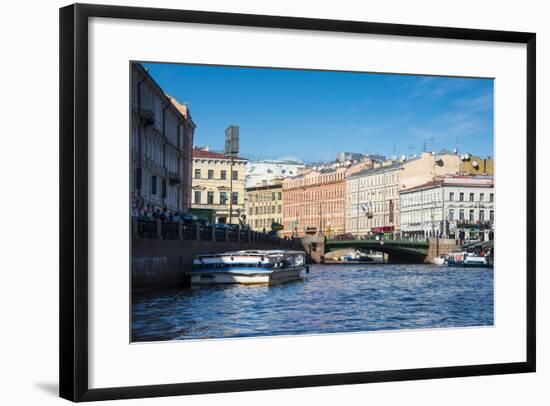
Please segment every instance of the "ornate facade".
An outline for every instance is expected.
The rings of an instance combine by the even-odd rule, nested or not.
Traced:
[[[495,204],[494,181],[492,176],[477,176],[457,175],[455,176],[447,176],[401,191],[400,197],[401,203],[401,226],[403,238],[423,240],[430,237],[453,238],[459,240],[492,240],[494,233]]]
[[[345,175],[347,168],[343,166],[318,170],[309,169],[303,170],[301,174],[295,177],[283,179],[283,235],[288,236],[303,236],[309,234],[315,234],[334,235],[343,233],[345,225]]]
[[[278,178],[271,181],[260,182],[256,186],[246,187],[247,197],[247,224],[249,224],[252,230],[259,231],[270,231],[273,223],[282,224],[282,206],[283,202],[282,197],[283,188],[282,187],[282,179]]]
[[[191,155],[195,126],[187,107],[178,103],[174,98],[166,95],[141,64],[133,63],[131,77],[131,198],[135,210],[166,208],[171,211],[183,213],[191,206],[191,172],[192,162]]]
[[[237,156],[231,157],[221,153],[209,151],[205,148],[193,148],[192,208],[213,210],[216,222],[237,224],[245,221],[246,215],[244,211],[245,195],[245,176],[247,160]]]

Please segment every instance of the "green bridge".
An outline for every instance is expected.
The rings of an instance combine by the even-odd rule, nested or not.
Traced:
[[[424,262],[428,256],[430,248],[430,242],[426,241],[390,240],[377,240],[373,239],[353,240],[331,240],[327,239],[324,243],[324,253],[341,249],[352,248],[363,251],[370,250],[387,253],[392,262]]]
[[[354,249],[366,252],[371,250],[387,254],[390,262],[401,263],[419,263],[430,262],[436,257],[450,252],[455,251],[459,248],[454,239],[450,239],[432,238],[428,241],[390,240],[361,239],[349,240],[335,240],[327,239],[323,236],[314,236],[302,238],[302,244],[304,249],[308,254],[311,261],[319,263],[324,262],[325,254],[333,251],[345,249]]]

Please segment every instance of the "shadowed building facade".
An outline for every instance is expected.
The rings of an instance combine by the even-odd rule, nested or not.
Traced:
[[[183,213],[191,206],[191,187],[192,149],[195,126],[187,106],[179,104],[175,99],[167,95],[140,64],[133,63],[131,69],[131,195],[134,213],[146,209],[161,209],[165,207],[170,211]]]

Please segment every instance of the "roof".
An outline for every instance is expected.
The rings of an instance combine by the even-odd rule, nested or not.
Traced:
[[[401,162],[397,161],[389,165],[377,167],[375,168],[366,168],[347,177],[350,179],[363,176],[368,175],[385,172],[386,171],[394,170],[398,169],[402,166]]]
[[[469,186],[476,187],[490,187],[494,186],[493,179],[495,179],[491,176],[483,176],[453,175],[451,176],[447,176],[433,180],[423,184],[419,185],[406,189],[400,191],[400,193],[407,193],[416,191],[424,189],[428,189],[439,186],[461,186],[465,187]]]
[[[231,157],[222,153],[209,151],[202,149],[197,148],[193,148],[193,158],[221,159],[225,159],[229,160]],[[237,156],[233,156],[233,159],[242,160],[246,160],[246,158],[239,157]]]
[[[175,110],[180,115],[186,120],[192,123],[192,125],[197,127],[190,116],[189,110],[187,106],[181,104],[175,99],[164,91],[151,75],[148,70],[141,63],[137,62],[132,62],[132,67],[141,73],[156,89],[162,97],[166,98],[169,103]]]
[[[437,180],[433,180],[423,184],[419,185],[406,189],[400,191],[400,193],[406,193],[415,191],[423,189],[427,189],[439,186],[443,183],[443,179],[439,179]]]

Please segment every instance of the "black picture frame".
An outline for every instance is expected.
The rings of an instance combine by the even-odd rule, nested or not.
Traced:
[[[275,389],[410,380],[534,372],[536,368],[536,163],[535,157],[536,117],[536,35],[531,33],[334,20],[261,15],[81,4],[74,4],[60,9],[60,254],[60,396],[71,401],[88,401]],[[396,370],[299,376],[290,376],[220,381],[90,389],[88,383],[88,152],[88,20],[92,17],[257,27],[403,36],[526,44],[527,54],[526,68],[527,88],[527,239],[526,280],[527,294],[526,353],[524,362]]]

